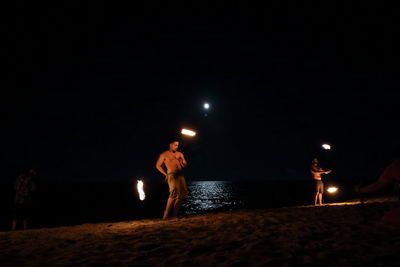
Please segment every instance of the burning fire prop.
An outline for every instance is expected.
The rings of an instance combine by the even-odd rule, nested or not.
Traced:
[[[336,187],[330,187],[326,190],[330,193],[333,193],[337,192],[338,188]]]
[[[182,129],[181,132],[181,134],[193,137],[193,136],[197,135],[195,134],[197,133],[191,130],[186,129]]]
[[[142,180],[138,180],[137,183],[137,189],[139,196],[139,198],[142,202],[145,198],[145,193],[143,189],[143,186],[144,184]]]
[[[323,143],[322,148],[326,150],[331,150],[331,146],[328,144],[324,144]]]

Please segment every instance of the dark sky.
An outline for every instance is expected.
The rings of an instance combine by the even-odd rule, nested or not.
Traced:
[[[388,162],[388,152],[399,143],[398,119],[399,107],[396,93],[399,87],[398,10],[378,3],[370,4],[362,2],[320,3],[320,1],[263,3],[227,3],[203,2],[199,5],[189,2],[174,5],[147,1],[133,1],[129,4],[116,1],[59,1],[44,4],[19,1],[9,10],[3,30],[1,110],[2,130],[1,160],[4,164],[4,180],[11,179],[23,168],[34,165],[44,179],[50,181],[122,181],[144,176],[149,179],[162,179],[153,167],[158,154],[167,147],[167,141],[179,133],[181,126],[191,126],[200,132],[195,140],[183,140],[182,147],[191,167],[187,174],[193,179],[240,179],[307,178],[309,161],[316,155],[324,158],[326,164],[336,167],[336,177],[377,175]],[[321,155],[320,143],[331,142],[334,148],[329,154]],[[202,107],[204,100],[213,106],[205,118]]]

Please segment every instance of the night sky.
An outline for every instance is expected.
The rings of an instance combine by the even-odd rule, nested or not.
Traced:
[[[376,177],[388,162],[388,154],[394,146],[400,144],[398,125],[399,104],[395,95],[399,87],[398,10],[376,3],[323,3],[319,1],[263,3],[207,3],[203,1],[199,5],[189,2],[174,5],[147,1],[133,1],[129,4],[115,1],[60,1],[44,3],[18,1],[9,11],[3,28],[1,106],[2,136],[1,141],[2,181],[13,179],[24,168],[35,166],[43,180],[51,182],[129,181],[140,176],[155,180],[164,178],[153,168],[158,155],[167,148],[169,139],[179,137],[180,128],[184,126],[198,130],[198,135],[194,140],[182,139],[182,151],[189,162],[188,179],[230,180],[271,179],[309,179],[308,167],[313,156],[321,156],[334,170],[336,177]],[[334,149],[327,154],[319,149],[322,142],[331,142]],[[206,101],[212,104],[208,116],[204,115],[203,105]]]

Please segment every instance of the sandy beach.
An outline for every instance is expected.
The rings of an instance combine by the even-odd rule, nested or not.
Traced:
[[[364,266],[400,266],[400,227],[396,225],[386,225],[381,223],[380,218],[389,210],[398,206],[396,199],[390,198],[368,199],[363,207],[359,201],[331,204],[317,207],[311,206],[301,206],[273,209],[226,212],[192,216],[168,220],[144,220],[109,223],[86,224],[73,226],[0,233],[0,266],[261,266],[265,265],[280,266],[289,266],[297,264],[320,264],[326,266]]]

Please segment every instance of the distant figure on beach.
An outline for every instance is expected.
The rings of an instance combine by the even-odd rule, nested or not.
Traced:
[[[400,182],[400,146],[393,151],[392,156],[392,161],[384,170],[376,182],[365,186],[357,185],[355,187],[355,191],[358,193],[375,193],[380,191],[386,188],[391,185],[399,186]],[[387,223],[391,223],[400,224],[400,208],[397,208],[390,211],[383,216],[382,222]]]
[[[321,174],[327,174],[331,173],[331,170],[325,171],[327,170],[323,170],[319,165],[319,162],[317,158],[312,159],[312,163],[310,171],[312,175],[315,182],[315,186],[316,190],[314,205],[318,205],[316,204],[322,205],[322,197],[324,189],[324,187],[322,179]]]
[[[32,194],[35,190],[35,184],[32,178],[36,175],[36,171],[33,169],[29,169],[27,172],[17,177],[14,186],[15,191],[14,212],[14,217],[12,223],[12,231],[16,230],[18,221],[23,221],[23,228],[25,231],[28,227],[28,221],[30,217],[32,208]]]
[[[156,165],[157,170],[161,172],[165,176],[165,180],[168,184],[169,188],[169,199],[168,197],[166,208],[164,212],[163,219],[167,219],[170,213],[171,209],[173,209],[172,217],[177,217],[182,201],[188,197],[188,191],[185,179],[183,175],[183,169],[188,165],[182,153],[178,151],[179,143],[178,141],[172,141],[169,145],[169,149],[161,154],[158,159]],[[164,164],[166,168],[166,172],[163,166]]]

